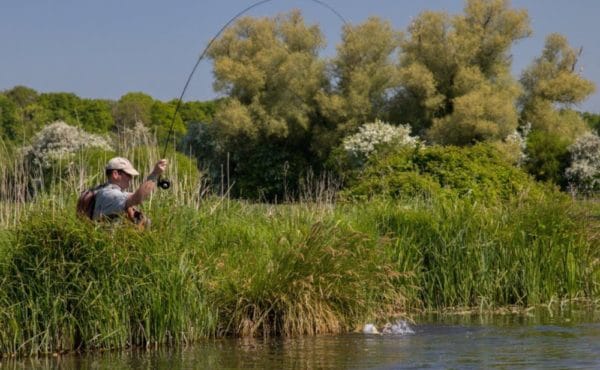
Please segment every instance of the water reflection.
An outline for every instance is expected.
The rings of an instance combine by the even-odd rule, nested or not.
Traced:
[[[524,315],[480,316],[422,317],[414,327],[414,335],[366,335],[355,333],[337,336],[325,336],[262,340],[258,339],[224,339],[205,341],[190,347],[169,350],[112,352],[63,357],[0,362],[0,369],[145,369],[341,369],[396,369],[447,368],[475,369],[484,368],[600,368],[600,321],[595,312],[583,315],[573,314],[556,316],[548,314]]]

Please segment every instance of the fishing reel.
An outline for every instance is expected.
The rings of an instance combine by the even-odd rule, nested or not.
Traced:
[[[169,189],[171,186],[171,181],[167,179],[165,179],[159,178],[157,182],[157,186],[162,189],[165,190]]]

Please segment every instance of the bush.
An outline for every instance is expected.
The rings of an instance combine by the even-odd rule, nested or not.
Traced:
[[[360,175],[350,183],[343,195],[352,198],[367,198],[375,196],[390,196],[396,198],[402,196],[442,196],[451,195],[487,201],[504,200],[527,191],[541,192],[540,187],[526,173],[507,162],[494,147],[484,144],[480,144],[470,147],[436,146],[421,148],[400,150],[379,158],[374,158]]]
[[[565,171],[568,165],[569,159],[568,147],[571,142],[569,139],[549,132],[539,131],[534,131],[528,136],[526,153],[527,157],[524,168],[539,181],[548,181],[563,187],[566,185],[565,176]]]
[[[326,168],[330,169],[334,173],[342,180],[347,180],[356,176],[373,156],[384,156],[386,152],[397,150],[401,148],[412,148],[420,144],[417,138],[410,136],[410,127],[407,125],[394,126],[377,120],[373,123],[367,123],[359,127],[359,132],[344,138],[342,144],[333,149],[326,164]]]
[[[54,160],[69,156],[79,150],[86,148],[99,148],[110,151],[111,147],[107,140],[101,136],[90,134],[76,127],[71,126],[61,121],[57,121],[47,126],[43,129],[34,137],[32,145],[22,149],[28,162],[33,166],[45,169],[49,168]]]
[[[377,120],[373,123],[367,123],[359,127],[359,132],[344,139],[342,145],[351,162],[355,162],[359,166],[364,164],[369,157],[375,154],[385,146],[394,147],[413,146],[417,143],[417,139],[410,136],[410,126],[404,125],[394,126]]]
[[[569,189],[586,194],[600,190],[600,138],[595,134],[590,133],[581,137],[573,144],[568,149],[570,154],[571,164],[565,171],[565,175],[569,184]]]

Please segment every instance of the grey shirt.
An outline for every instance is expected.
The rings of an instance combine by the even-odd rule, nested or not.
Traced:
[[[121,215],[125,210],[126,202],[131,193],[123,191],[117,184],[109,184],[103,187],[96,192],[93,219],[97,220],[103,217],[112,217]]]

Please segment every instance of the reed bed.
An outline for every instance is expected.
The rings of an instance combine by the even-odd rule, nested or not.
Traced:
[[[555,194],[517,199],[494,205],[461,199],[439,198],[376,199],[352,203],[332,203],[334,196],[320,184],[299,203],[259,204],[219,197],[206,197],[200,177],[186,172],[169,174],[174,181],[173,191],[157,192],[144,207],[154,226],[142,233],[125,223],[98,224],[78,219],[74,213],[77,191],[97,180],[77,169],[30,200],[6,202],[0,230],[0,356],[42,354],[78,350],[108,349],[183,344],[204,338],[230,335],[243,336],[296,335],[351,331],[368,321],[384,321],[418,312],[437,311],[460,307],[486,311],[508,306],[525,307],[566,300],[597,300],[599,277],[598,222],[600,208]],[[153,158],[144,153],[143,161],[153,162]]]

